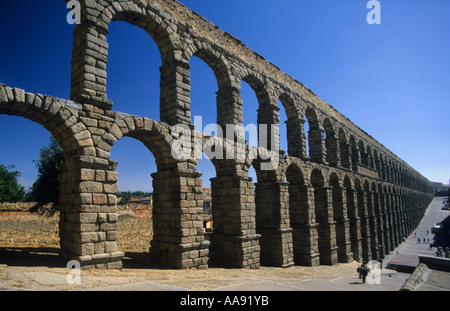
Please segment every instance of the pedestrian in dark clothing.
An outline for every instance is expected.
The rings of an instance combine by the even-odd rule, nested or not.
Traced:
[[[359,269],[359,278],[363,277],[362,278],[362,283],[364,284],[366,280],[367,275],[369,271],[369,267],[368,269],[367,264],[364,260],[360,268]]]

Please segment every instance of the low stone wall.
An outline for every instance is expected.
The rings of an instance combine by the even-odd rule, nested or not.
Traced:
[[[419,262],[427,265],[430,269],[443,271],[450,272],[450,259],[448,258],[437,257],[431,256],[419,256]]]
[[[7,211],[21,211],[28,210],[32,207],[36,205],[36,203],[34,202],[19,202],[15,203],[5,202],[1,202],[0,205],[0,212]]]
[[[408,280],[407,280],[403,286],[400,290],[401,291],[414,291],[419,285],[423,283],[423,277],[426,271],[428,271],[428,267],[425,263],[420,263],[416,268]]]

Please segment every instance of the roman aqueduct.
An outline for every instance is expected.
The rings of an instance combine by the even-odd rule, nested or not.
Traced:
[[[355,260],[379,259],[395,248],[417,226],[433,196],[431,183],[411,167],[294,79],[245,46],[238,40],[174,0],[81,0],[81,23],[74,28],[70,100],[26,92],[21,89],[0,84],[0,113],[25,117],[44,126],[62,146],[66,158],[60,178],[60,238],[61,256],[66,260],[77,259],[83,267],[108,268],[121,268],[124,253],[117,249],[117,163],[111,160],[110,148],[125,135],[139,140],[152,152],[156,160],[157,172],[152,174],[154,193],[153,219],[154,235],[150,249],[149,262],[175,268],[206,268],[212,264],[240,268],[257,268],[261,265],[284,267],[294,265],[328,265]],[[279,124],[279,109],[285,109],[287,136],[274,139],[276,145],[280,139],[287,139],[289,150],[279,152],[279,165],[270,171],[261,169],[264,159],[213,159],[217,177],[211,179],[214,228],[212,235],[206,240],[203,225],[203,204],[201,172],[197,171],[198,155],[193,144],[192,156],[178,160],[171,155],[171,150],[182,140],[193,141],[200,133],[193,131],[190,137],[179,137],[171,131],[176,124],[184,124],[193,129],[190,112],[190,71],[189,60],[194,55],[208,64],[217,78],[217,125],[242,124],[241,80],[247,82],[255,92],[259,102],[258,124]],[[158,46],[162,59],[160,87],[160,121],[112,110],[113,103],[107,99],[106,71],[108,55],[108,26],[114,20],[121,20],[144,29]],[[247,176],[251,165],[257,171],[257,183]],[[305,117],[309,124],[309,133],[304,130]],[[246,144],[245,149],[248,154],[251,149]],[[276,106],[279,99],[283,107]]]

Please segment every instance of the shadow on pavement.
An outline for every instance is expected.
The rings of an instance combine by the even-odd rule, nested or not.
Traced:
[[[13,246],[11,247],[0,247],[0,264],[5,264],[9,266],[37,267],[41,266],[50,267],[66,267],[66,262],[62,261],[59,255],[60,249],[55,247],[19,247]],[[148,252],[125,252],[125,255],[122,261],[123,263],[123,268],[140,269],[164,269],[164,267],[153,265],[150,263],[149,254]]]
[[[433,239],[434,239],[432,246],[435,247],[441,246],[442,247],[450,247],[450,233],[449,235],[450,229],[450,216],[448,216],[440,223],[443,225],[443,229],[442,229],[437,233],[435,235]]]
[[[13,266],[36,267],[40,266],[53,267],[65,267],[65,264],[60,260],[59,255],[59,248],[30,247],[0,247],[0,264],[5,264],[9,266]]]

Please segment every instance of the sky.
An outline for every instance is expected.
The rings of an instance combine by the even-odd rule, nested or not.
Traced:
[[[300,82],[431,181],[448,184],[450,176],[450,142],[449,137],[450,97],[450,1],[420,1],[381,0],[381,24],[368,24],[366,17],[369,12],[366,0],[213,0],[180,0],[184,5],[239,39],[247,46]],[[65,21],[69,12],[63,0],[0,0],[0,83],[37,93],[46,94],[68,99],[70,92],[70,65],[74,27]],[[154,40],[140,28],[118,21],[110,25],[108,37],[107,98],[113,101],[113,110],[134,114],[159,120],[159,88],[161,59]],[[33,160],[39,159],[39,150],[50,143],[50,133],[40,125],[20,117],[0,115],[0,164],[12,165],[22,174],[18,181],[27,188],[34,182],[37,172]],[[119,162],[119,191],[152,191],[150,174],[156,171],[154,156],[141,143],[131,138],[122,137],[111,150],[111,159]],[[203,117],[203,125],[215,123],[217,82],[211,69],[200,59],[194,57],[190,60],[191,70],[191,114]],[[241,83],[244,108],[244,124],[255,123],[258,105],[255,94],[246,83]],[[204,187],[209,186],[209,178],[214,177],[214,168],[207,158],[199,162],[198,171],[203,173]],[[281,109],[281,125],[287,117]],[[282,138],[282,148],[286,149],[286,140]],[[281,136],[286,133],[282,126]]]

